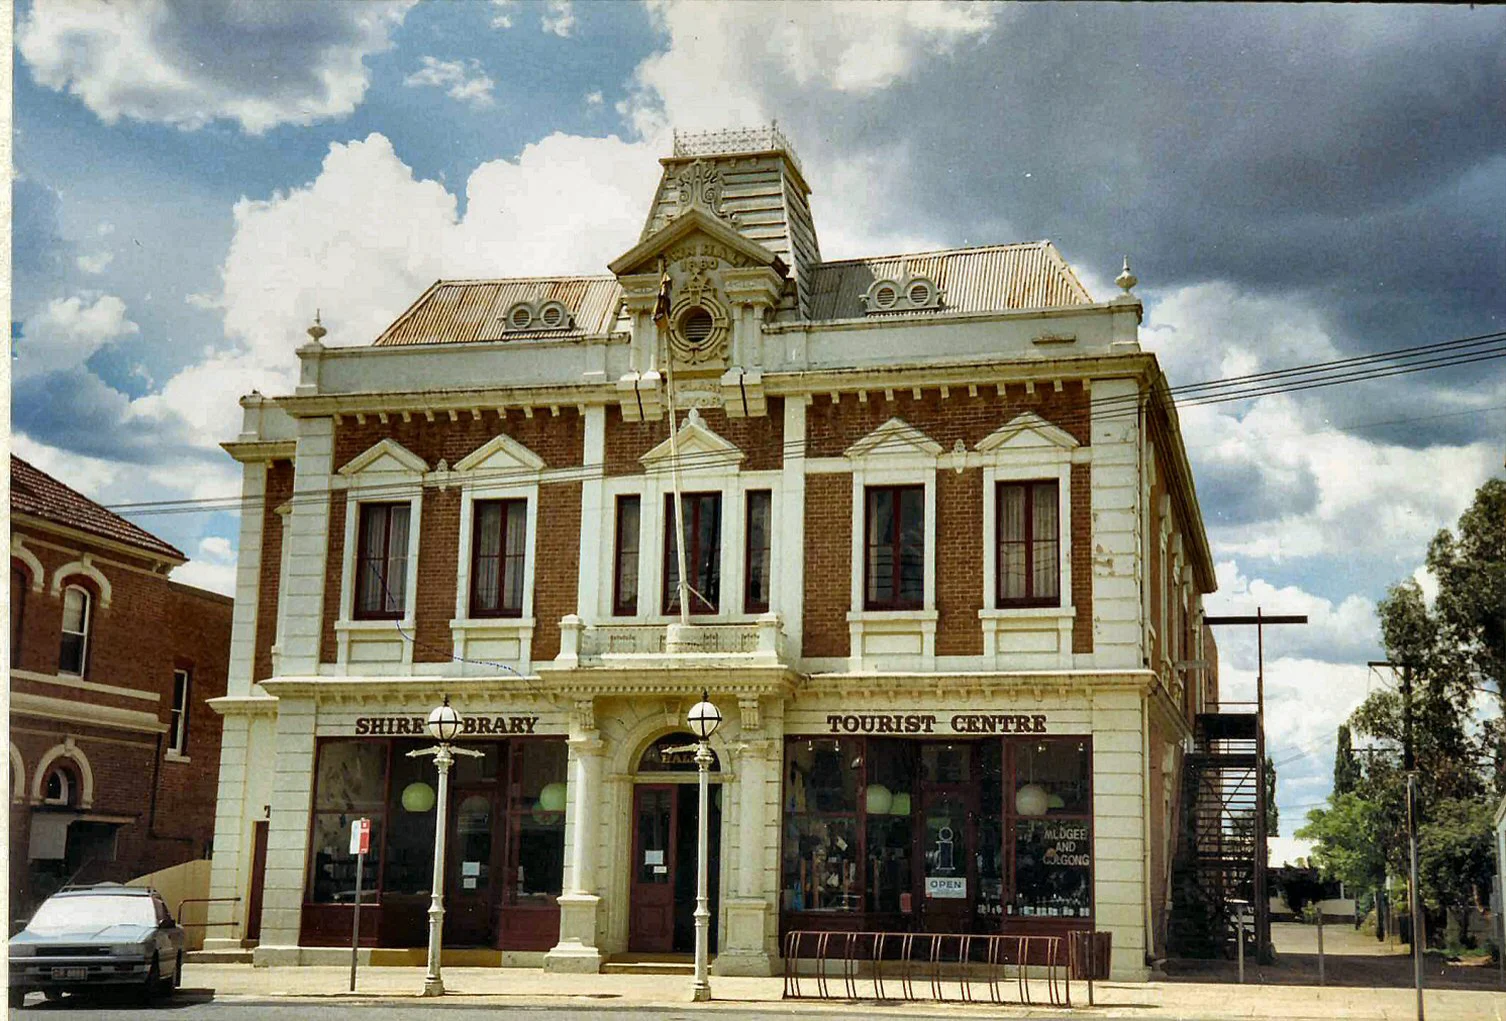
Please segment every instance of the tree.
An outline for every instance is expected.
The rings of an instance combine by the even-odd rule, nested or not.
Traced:
[[[1495,696],[1502,709],[1506,710],[1506,597],[1506,479],[1492,479],[1483,484],[1458,522],[1458,535],[1445,528],[1430,543],[1426,564],[1440,586],[1435,603],[1436,613],[1450,640],[1460,647],[1478,683]]]
[[[1358,758],[1353,748],[1350,726],[1346,723],[1338,726],[1333,781],[1333,792],[1336,796],[1351,793],[1359,783],[1362,773]]]
[[[1355,891],[1379,889],[1384,884],[1387,866],[1382,837],[1388,826],[1382,808],[1354,793],[1333,795],[1328,809],[1313,809],[1308,814],[1308,823],[1296,831],[1296,837],[1315,841],[1311,859],[1326,878],[1336,879]]]
[[[1447,911],[1446,945],[1459,948],[1467,931],[1471,909],[1488,901],[1495,865],[1492,844],[1492,814],[1489,804],[1482,800],[1446,800],[1434,806],[1430,820],[1419,829],[1419,884],[1430,908]]]
[[[1266,833],[1268,838],[1279,836],[1279,813],[1276,798],[1276,767],[1271,757],[1267,756],[1264,760],[1262,774],[1265,787]]]

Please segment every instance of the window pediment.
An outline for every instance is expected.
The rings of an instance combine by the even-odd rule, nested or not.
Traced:
[[[531,472],[541,471],[545,466],[544,460],[524,445],[506,434],[499,434],[457,462],[452,469],[457,472],[512,470]]]
[[[692,408],[676,434],[673,451],[669,439],[660,443],[640,457],[640,461],[649,472],[670,471],[673,467],[673,454],[677,452],[681,460],[681,471],[700,471],[735,470],[746,455],[738,447],[710,429],[701,418],[698,411]]]
[[[917,428],[897,417],[893,417],[850,446],[843,454],[850,459],[893,458],[912,458],[919,457],[933,460],[943,454],[942,446]]]
[[[422,475],[429,468],[423,459],[392,439],[384,438],[348,462],[338,470],[339,474],[349,477],[357,475],[387,474]]]
[[[1046,452],[1070,451],[1080,447],[1079,442],[1067,432],[1045,420],[1033,412],[1026,411],[1015,416],[976,445],[976,450],[983,452],[1007,450],[1030,450]]]

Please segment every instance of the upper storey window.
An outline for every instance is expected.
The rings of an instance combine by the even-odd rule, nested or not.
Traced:
[[[689,493],[681,495],[685,544],[684,554],[689,592],[689,610],[696,614],[715,614],[719,610],[721,545],[721,493]],[[664,580],[662,606],[666,615],[679,613],[679,554],[675,544],[675,514],[672,494],[667,494],[665,501],[666,527]]]
[[[1059,513],[1059,484],[1057,480],[1038,480],[1025,482],[1003,482],[998,484],[996,503],[998,518],[997,605],[1002,608],[1012,606],[1056,606],[1060,604],[1061,549]]]
[[[472,544],[470,611],[472,617],[517,617],[522,615],[524,598],[527,526],[527,501],[522,499],[476,501],[473,510],[474,532]]]
[[[760,613],[768,611],[770,604],[770,586],[772,506],[772,495],[770,490],[752,490],[746,494],[746,523],[745,534],[746,558],[744,611],[748,613]]]
[[[406,584],[408,571],[410,503],[361,503],[354,616],[359,619],[402,619],[406,604]]]
[[[865,503],[865,609],[876,610],[920,609],[924,603],[925,535],[925,494],[923,486],[883,486],[867,488]]]
[[[63,592],[63,607],[59,669],[61,673],[83,675],[86,667],[91,620],[92,600],[87,590],[78,586],[68,586]]]
[[[630,616],[637,614],[639,579],[639,538],[641,501],[637,493],[617,496],[616,508],[613,615]]]
[[[25,571],[13,565],[11,569],[10,592],[10,635],[11,639],[10,654],[10,664],[14,669],[20,662],[20,645],[23,632],[26,594],[29,587],[29,580]]]

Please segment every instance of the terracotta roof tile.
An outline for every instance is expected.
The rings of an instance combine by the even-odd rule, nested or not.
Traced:
[[[20,458],[11,455],[11,509],[13,514],[24,514],[97,535],[116,542],[134,546],[155,555],[184,561],[188,558],[178,549],[74,490]]]

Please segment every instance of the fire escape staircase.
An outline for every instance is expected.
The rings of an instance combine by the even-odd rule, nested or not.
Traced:
[[[1187,756],[1183,772],[1182,827],[1173,873],[1173,904],[1168,933],[1171,954],[1193,958],[1234,957],[1236,929],[1231,902],[1238,900],[1254,905],[1260,886],[1255,879],[1263,857],[1256,852],[1264,838],[1264,821],[1258,813],[1260,783],[1258,717],[1254,711],[1197,714],[1194,751]],[[1253,933],[1247,933],[1247,951],[1253,950]]]

